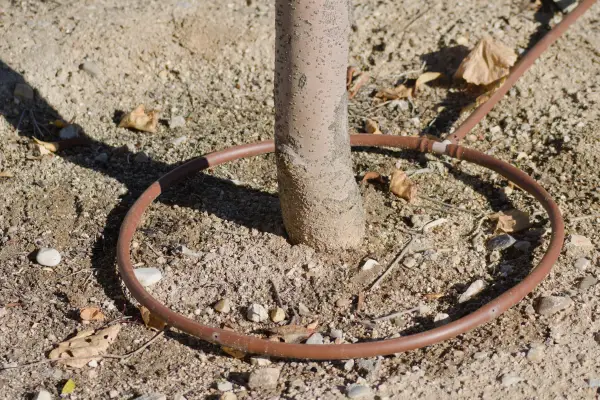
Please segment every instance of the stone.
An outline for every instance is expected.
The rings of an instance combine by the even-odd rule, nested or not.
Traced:
[[[229,299],[225,298],[220,300],[214,305],[214,309],[218,312],[223,313],[229,313],[231,310],[231,302]]]
[[[94,160],[97,162],[104,164],[106,164],[107,163],[109,159],[109,155],[106,153],[101,153],[97,155]]]
[[[345,371],[350,372],[354,367],[355,363],[354,359],[350,359],[345,362],[343,367]]]
[[[254,322],[260,322],[265,321],[268,319],[268,315],[267,311],[264,306],[254,303],[249,306],[247,312],[247,319]]]
[[[332,329],[329,334],[330,337],[334,339],[343,339],[344,335],[343,331],[338,329]]]
[[[98,366],[99,365],[97,360],[91,360],[87,365],[91,368],[97,368]]]
[[[598,283],[598,280],[594,277],[590,275],[586,275],[585,277],[581,279],[577,285],[577,287],[580,291],[584,291],[594,286]]]
[[[380,365],[380,361],[376,358],[369,358],[365,359],[359,359],[356,364],[357,366],[358,372],[362,374],[363,376],[372,375],[376,373]]]
[[[59,134],[59,138],[64,140],[76,138],[79,136],[79,129],[77,125],[70,124],[60,130]]]
[[[34,400],[52,400],[52,395],[47,391],[43,389],[39,391],[33,399]]]
[[[188,140],[188,137],[186,136],[181,136],[177,138],[176,138],[171,141],[171,143],[173,146],[177,146],[184,143]]]
[[[133,399],[135,400],[167,400],[167,399],[166,395],[159,393],[152,393],[148,394],[144,394]]]
[[[337,308],[346,308],[351,305],[352,301],[350,299],[344,298],[339,298],[336,302],[335,304]]]
[[[502,375],[501,380],[502,385],[506,387],[511,386],[522,381],[523,380],[522,378],[515,375],[509,374],[506,374]]]
[[[233,389],[233,385],[231,382],[227,381],[219,381],[217,384],[217,389],[221,392],[225,392],[232,391]]]
[[[514,244],[514,248],[519,251],[522,252],[526,252],[530,249],[531,245],[531,243],[527,241],[518,241]]]
[[[52,267],[56,266],[60,263],[61,259],[60,253],[56,249],[50,248],[41,248],[38,252],[36,256],[36,260],[38,264],[48,267]]]
[[[159,269],[152,267],[146,268],[138,268],[134,270],[134,274],[142,286],[147,287],[157,283],[162,279],[162,273]]]
[[[4,307],[0,307],[0,319],[1,319],[7,315],[8,313],[7,309]]]
[[[487,248],[492,251],[497,250],[503,250],[508,248],[515,244],[516,240],[511,236],[507,234],[501,234],[490,239],[487,244]]]
[[[434,320],[434,325],[437,327],[442,326],[447,324],[452,321],[451,320],[449,315],[445,313],[439,313],[435,315]]]
[[[321,333],[315,332],[317,333],[314,333],[307,339],[305,343],[311,345],[320,345],[324,344],[324,339]]]
[[[367,271],[372,269],[379,264],[376,260],[372,259],[368,259],[362,264],[361,269],[361,270],[366,271]]]
[[[134,156],[133,161],[137,163],[144,163],[149,161],[150,159],[148,155],[144,152],[139,152]]]
[[[580,257],[582,258],[579,258],[575,261],[574,266],[577,270],[581,271],[585,271],[591,264],[591,261],[588,259],[584,257]]]
[[[481,292],[485,287],[486,286],[484,281],[480,279],[472,283],[463,294],[459,297],[458,301],[459,303],[463,303],[469,300]]]
[[[572,234],[568,236],[566,242],[565,247],[567,255],[573,257],[581,257],[589,255],[590,252],[593,251],[594,247],[590,239],[586,237],[581,235]]]
[[[118,391],[113,389],[109,391],[109,398],[112,399],[117,398],[119,396],[119,392]]]
[[[25,102],[29,101],[33,101],[34,97],[34,91],[32,87],[26,84],[22,83],[18,83],[15,87],[14,92],[14,97],[18,99]]]
[[[537,363],[543,360],[544,354],[545,349],[543,345],[539,344],[536,345],[533,345],[528,351],[526,356],[529,361],[533,363]]]
[[[93,77],[98,77],[101,73],[101,71],[99,67],[94,62],[90,61],[85,61],[84,63],[80,64],[79,68]]]
[[[172,129],[178,128],[185,127],[186,123],[186,121],[184,117],[182,116],[175,116],[171,118],[169,122],[169,127]]]
[[[221,400],[237,400],[238,398],[236,394],[232,392],[225,392],[227,393],[223,393],[219,398]]]
[[[346,387],[346,394],[348,398],[353,399],[373,399],[374,395],[373,391],[367,386],[359,384],[351,384]]]
[[[311,314],[310,309],[309,311],[308,307],[301,303],[299,303],[298,308],[299,314],[302,316],[310,316]]]
[[[562,296],[543,296],[545,297],[540,297],[536,303],[535,308],[536,312],[541,315],[550,316],[571,306],[574,303],[570,297]]]
[[[251,357],[250,360],[251,365],[252,365],[260,367],[264,367],[268,366],[272,364],[272,361],[268,358],[264,357],[260,357],[256,356],[257,357]]]
[[[271,390],[276,388],[280,374],[280,370],[277,368],[263,368],[252,372],[249,377],[248,386],[250,389],[254,389]]]
[[[272,309],[269,314],[272,321],[276,323],[283,321],[286,317],[285,312],[282,308],[277,307],[277,308]]]

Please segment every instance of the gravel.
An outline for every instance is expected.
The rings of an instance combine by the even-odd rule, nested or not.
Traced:
[[[252,372],[249,377],[248,386],[250,389],[254,389],[271,390],[276,388],[280,374],[280,369],[276,368],[263,368]]]

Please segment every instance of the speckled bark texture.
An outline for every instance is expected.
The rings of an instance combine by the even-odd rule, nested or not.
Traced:
[[[358,245],[364,236],[364,213],[359,191],[352,171],[347,118],[347,99],[345,81],[348,53],[349,14],[347,0],[304,0],[300,1],[276,0],[275,110],[276,114],[275,134],[279,192],[284,222],[292,242],[306,244],[319,249],[349,248]]]

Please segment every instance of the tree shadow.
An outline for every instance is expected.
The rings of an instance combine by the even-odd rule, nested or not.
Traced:
[[[131,312],[135,308],[127,301],[119,278],[115,270],[116,246],[121,223],[128,209],[144,190],[161,176],[184,162],[172,164],[150,159],[144,162],[130,162],[138,154],[125,146],[115,147],[93,139],[81,131],[81,135],[87,139],[86,146],[75,149],[67,149],[56,153],[66,161],[97,172],[120,182],[126,186],[128,192],[120,198],[118,203],[109,213],[102,233],[93,246],[91,261],[98,280],[108,297],[114,300],[118,308]],[[223,219],[237,223],[252,229],[283,236],[285,232],[280,212],[278,196],[237,184],[229,180],[216,177],[206,172],[200,172],[182,181],[182,190],[170,191],[159,197],[157,201],[167,205],[177,205],[181,207],[196,208]],[[48,141],[58,141],[58,129],[50,125],[50,121],[66,119],[41,96],[36,92],[33,100],[18,103],[11,113],[9,102],[5,103],[8,112],[1,112],[6,121],[13,126],[20,136]],[[0,60],[0,98],[12,99],[14,90],[17,84],[27,84],[22,75]],[[94,158],[100,154],[105,154],[110,157],[111,163],[102,162]],[[120,110],[115,112],[112,120],[117,122],[122,114]]]

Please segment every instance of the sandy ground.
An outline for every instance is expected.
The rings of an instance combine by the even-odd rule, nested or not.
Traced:
[[[274,9],[271,1],[196,2],[192,1],[0,1],[0,170],[14,175],[0,180],[0,363],[8,368],[44,359],[55,346],[78,331],[112,322],[123,326],[109,353],[122,354],[135,350],[155,335],[140,320],[139,311],[118,277],[114,255],[118,229],[128,207],[149,183],[185,160],[211,151],[273,137],[273,81]],[[276,306],[271,280],[277,284],[289,317],[303,303],[310,312],[300,317],[303,325],[316,321],[326,343],[342,332],[344,342],[355,342],[407,334],[432,328],[436,314],[447,313],[452,320],[465,315],[521,280],[539,260],[548,243],[548,219],[534,199],[509,185],[501,176],[465,163],[401,152],[368,150],[354,153],[357,180],[368,170],[388,175],[398,166],[406,171],[427,170],[413,177],[422,197],[409,205],[375,184],[360,186],[368,214],[368,236],[361,248],[338,254],[317,254],[308,247],[289,245],[281,221],[272,155],[235,162],[186,179],[151,206],[136,236],[132,257],[137,266],[159,267],[164,278],[148,291],[176,311],[203,322],[262,336],[275,323],[247,321],[246,308],[253,302],[272,308]],[[592,245],[567,247],[551,274],[535,292],[495,321],[452,340],[417,351],[364,361],[319,362],[270,360],[281,373],[274,388],[250,388],[249,377],[264,369],[247,357],[237,360],[217,347],[172,330],[142,352],[123,362],[105,359],[96,366],[78,369],[47,363],[0,370],[0,398],[32,398],[43,388],[57,398],[68,378],[77,384],[69,399],[130,398],[160,392],[170,399],[219,398],[228,381],[237,398],[342,399],[353,394],[351,384],[360,384],[366,398],[596,399],[600,380],[598,272],[600,193],[600,143],[597,127],[600,122],[600,8],[596,5],[529,71],[464,143],[517,165],[544,185],[565,214],[567,234],[587,237]],[[466,52],[485,34],[522,53],[557,20],[521,1],[439,1],[355,1],[350,63],[373,77],[350,104],[350,131],[362,133],[366,117],[377,121],[384,134],[446,136],[461,120],[460,110],[474,98],[449,80],[426,87],[413,102],[374,107],[373,94],[405,77],[416,78],[421,67],[451,75]],[[514,235],[520,245],[493,254],[483,244],[494,235],[494,223],[483,222],[474,241],[469,238],[483,215],[515,208],[531,213],[533,227]],[[410,239],[406,231],[440,218],[448,220],[418,241],[424,251],[412,254],[377,290],[367,295],[362,311],[355,311],[357,297]],[[32,136],[55,141],[59,130],[48,122],[58,119],[74,120],[92,140],[89,145],[38,158],[30,144]],[[141,103],[161,111],[158,132],[152,135],[116,127],[121,115]],[[554,295],[573,301],[569,308],[543,316],[536,307],[539,297]],[[60,265],[45,269],[34,260],[41,247],[54,247],[63,255]],[[429,309],[371,326],[359,322],[420,305]],[[458,305],[457,298],[477,278],[486,282],[486,289],[472,300]],[[104,322],[81,323],[79,308],[97,306],[107,315]],[[16,84],[25,82],[35,90],[33,102],[15,96]],[[223,297],[231,299],[232,312],[219,315],[211,306]],[[382,264],[369,273],[360,272],[361,261],[370,256]],[[180,253],[182,245],[198,254],[193,257]],[[177,116],[186,123],[176,127]]]

